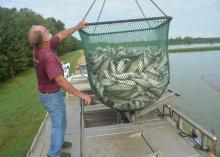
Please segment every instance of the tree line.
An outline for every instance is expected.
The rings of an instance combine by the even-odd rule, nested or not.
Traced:
[[[0,7],[0,82],[10,78],[14,78],[14,75],[31,67],[33,67],[32,53],[32,49],[29,44],[27,38],[29,28],[34,24],[38,24],[43,25],[48,28],[51,33],[54,34],[65,29],[65,25],[62,21],[54,19],[53,17],[45,18],[41,15],[31,10],[26,8],[18,10],[16,8],[12,8],[12,9]],[[63,41],[59,46],[56,51],[59,55],[82,48],[81,42],[77,39],[71,36]]]
[[[207,38],[198,37],[198,38],[189,37],[185,36],[187,37],[182,37],[170,38],[169,40],[169,44],[171,45],[186,44],[197,44],[208,43],[212,44],[216,43],[220,43],[220,39],[219,37]]]

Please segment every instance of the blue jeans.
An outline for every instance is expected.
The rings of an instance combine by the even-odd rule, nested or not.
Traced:
[[[64,142],[64,138],[66,130],[66,111],[64,99],[64,93],[61,91],[57,91],[59,92],[49,94],[45,94],[39,93],[39,96],[42,103],[44,107],[48,112],[51,119],[51,135],[50,144],[51,142],[50,148],[48,152],[48,155],[54,157],[59,157],[61,152],[62,146]]]

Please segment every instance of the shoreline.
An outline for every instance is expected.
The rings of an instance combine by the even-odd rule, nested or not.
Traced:
[[[188,52],[192,52],[201,51],[199,52],[204,51],[209,51],[220,50],[220,46],[216,46],[210,47],[211,46],[207,47],[202,47],[188,48],[182,48],[168,49],[168,52],[171,53],[181,53]]]

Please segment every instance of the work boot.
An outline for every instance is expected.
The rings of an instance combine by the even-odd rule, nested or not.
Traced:
[[[61,153],[60,157],[71,157],[71,154],[70,153],[62,152]]]
[[[70,153],[62,152],[61,151],[60,157],[71,157],[71,154]],[[53,156],[47,155],[48,157],[52,157]]]
[[[72,143],[70,142],[64,141],[63,146],[62,144],[62,148],[68,148],[72,146]]]

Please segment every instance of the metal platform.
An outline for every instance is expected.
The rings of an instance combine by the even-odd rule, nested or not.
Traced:
[[[138,116],[134,122],[128,123],[124,123],[112,125],[108,125],[100,126],[93,125],[93,127],[85,128],[82,139],[84,144],[82,146],[82,152],[81,156],[90,157],[140,157],[152,157],[156,156],[160,157],[176,157],[178,153],[178,157],[192,157],[207,156],[207,154],[202,151],[196,150],[190,145],[180,136],[175,124],[169,120],[158,116],[157,112],[152,111],[147,114],[143,115],[142,117]],[[99,104],[98,107],[97,105],[85,107],[84,114],[85,123],[89,118],[92,122],[93,117],[96,122],[95,124],[99,124],[104,119],[99,115],[100,119],[98,120],[96,113],[106,109],[106,106]],[[91,111],[95,112],[92,116]],[[174,94],[171,91],[169,95]],[[86,114],[89,112],[90,117]],[[118,117],[114,119],[117,121]],[[169,94],[165,94],[166,96]]]
[[[119,114],[115,111],[110,109],[94,98],[93,101],[93,105],[82,107],[81,101],[80,99],[70,95],[65,99],[67,112],[67,123],[68,125],[65,140],[72,142],[72,147],[67,149],[63,149],[63,151],[71,153],[72,157],[178,157],[207,157],[208,152],[194,148],[195,142],[189,137],[181,137],[179,134],[180,130],[178,129],[177,125],[165,116],[161,116],[156,109],[161,108],[165,105],[168,105],[179,96],[171,91],[167,91],[152,107],[132,115],[126,114],[131,123],[123,123],[123,120]],[[50,118],[47,116],[34,140],[32,145],[26,157],[45,157],[50,145]],[[75,87],[83,91],[90,90],[89,84],[83,82],[75,84]]]

